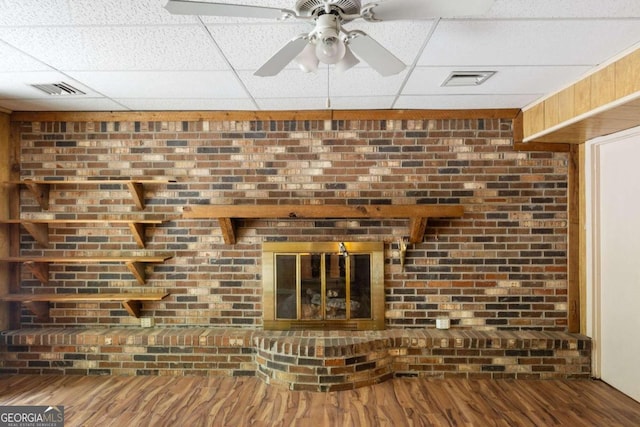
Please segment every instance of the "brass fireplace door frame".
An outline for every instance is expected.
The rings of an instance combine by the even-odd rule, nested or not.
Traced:
[[[262,249],[263,291],[263,325],[265,330],[293,330],[310,329],[333,330],[381,330],[385,329],[384,308],[384,244],[380,242],[265,242]],[[276,255],[281,254],[301,255],[320,254],[344,254],[345,249],[349,255],[370,254],[371,318],[309,320],[287,319],[278,319],[276,313]],[[300,306],[299,299],[296,306]]]

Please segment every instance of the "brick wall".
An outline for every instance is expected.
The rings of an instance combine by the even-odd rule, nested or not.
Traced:
[[[386,323],[391,329],[433,326],[438,315],[450,315],[453,326],[479,329],[516,329],[565,330],[567,322],[567,157],[565,153],[525,153],[512,150],[512,121],[503,119],[465,120],[237,121],[147,122],[21,122],[19,127],[22,178],[72,179],[173,178],[178,183],[147,186],[145,211],[137,211],[124,186],[52,187],[50,210],[42,211],[28,192],[21,192],[21,216],[89,219],[131,217],[170,220],[165,224],[147,229],[147,248],[139,250],[126,227],[90,225],[51,226],[50,248],[40,248],[24,230],[21,237],[21,255],[74,255],[171,254],[172,260],[150,268],[147,285],[140,286],[123,265],[51,265],[51,284],[43,285],[24,269],[20,292],[98,292],[164,289],[172,293],[165,301],[143,305],[143,316],[153,316],[159,326],[217,326],[252,328],[261,327],[261,242],[268,240],[313,241],[385,241]],[[258,205],[257,209],[267,209],[270,204],[463,204],[466,213],[462,219],[431,219],[422,243],[409,246],[403,271],[394,255],[397,240],[406,235],[408,220],[249,220],[239,222],[237,245],[224,245],[216,220],[181,220],[183,206],[208,203]],[[84,326],[137,325],[139,321],[127,315],[117,303],[54,304],[49,323],[38,323],[26,309],[22,311],[22,325]]]

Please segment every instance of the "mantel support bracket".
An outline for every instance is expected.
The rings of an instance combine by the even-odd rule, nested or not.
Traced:
[[[218,218],[219,226],[220,226],[223,238],[226,244],[236,244],[235,225],[231,218]]]

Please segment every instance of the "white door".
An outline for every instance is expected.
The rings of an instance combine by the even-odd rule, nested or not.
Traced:
[[[594,310],[598,325],[594,328],[596,344],[599,349],[599,361],[600,375],[603,380],[640,402],[640,128],[595,140],[594,148],[596,167],[594,171],[594,182],[597,195],[594,208],[594,256],[593,260],[598,267],[594,279],[597,283]]]

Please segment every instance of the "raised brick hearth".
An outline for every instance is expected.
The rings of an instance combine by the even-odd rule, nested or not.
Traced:
[[[294,390],[326,391],[357,388],[401,376],[540,379],[586,378],[590,376],[591,340],[585,336],[558,332],[528,332],[415,329],[357,332],[336,331],[292,332],[204,328],[128,328],[118,329],[44,328],[6,331],[0,336],[1,372],[5,374],[155,375],[203,375],[258,376],[266,382],[281,385]]]

